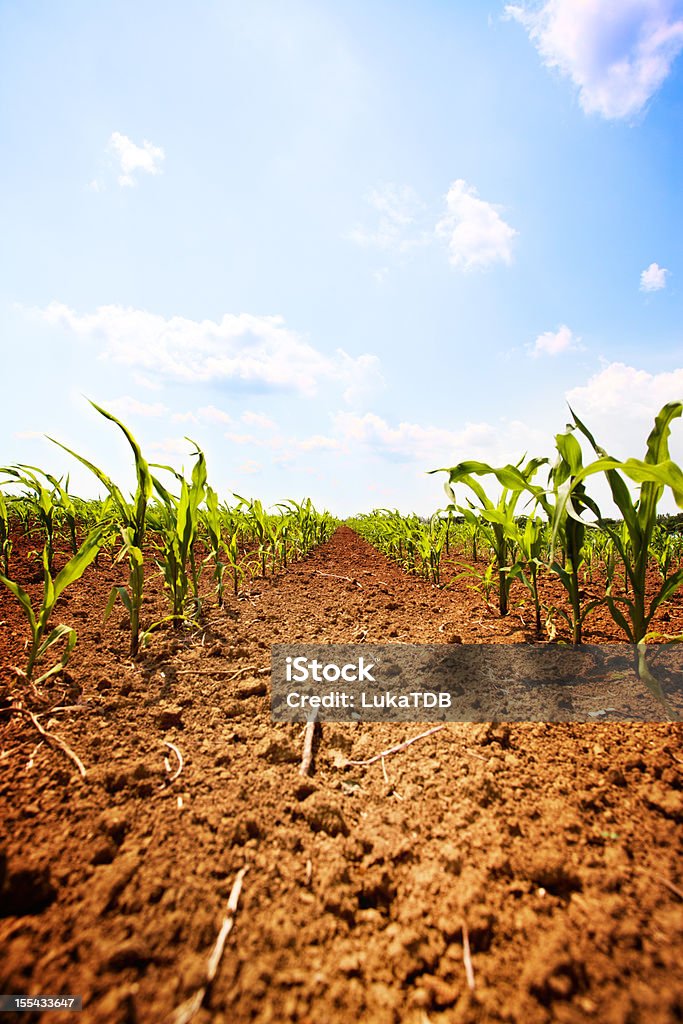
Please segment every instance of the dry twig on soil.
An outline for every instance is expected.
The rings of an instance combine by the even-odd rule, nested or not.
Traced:
[[[211,676],[224,675],[228,674],[224,682],[229,682],[241,676],[251,672],[255,675],[262,675],[270,673],[271,669],[269,667],[263,668],[257,668],[254,666],[249,666],[232,672],[227,669],[214,668],[209,670],[195,669],[179,669],[175,670],[175,675],[206,675]]]
[[[468,926],[463,918],[462,925],[463,959],[468,987],[470,991],[474,991],[475,985],[475,981],[470,948]]]
[[[349,760],[345,761],[346,765],[363,766],[368,765],[400,751],[410,745],[443,729],[444,725],[439,725],[404,742],[381,752],[368,759],[362,760]]]
[[[53,714],[59,712],[69,712],[79,710],[92,710],[91,706],[87,704],[77,704],[73,705],[60,705],[53,707],[47,711],[38,713],[37,717],[51,716]]]
[[[683,902],[683,890],[676,885],[667,878],[665,876],[652,872],[645,868],[641,868],[640,871],[654,881],[658,882],[663,885]]]
[[[81,760],[69,746],[66,742],[54,734],[47,731],[40,723],[34,713],[27,709],[16,705],[10,705],[6,710],[19,713],[28,717],[36,729],[50,745],[58,747],[76,766],[83,779],[87,777],[86,770]]]
[[[313,743],[316,725],[315,719],[306,724],[304,732],[304,742],[302,758],[299,769],[299,775],[306,776],[309,774],[311,765]]]
[[[170,786],[180,775],[183,769],[184,764],[182,755],[178,747],[170,741],[165,740],[164,743],[167,747],[171,749],[178,759],[178,766],[176,771],[171,778],[162,783],[162,787]],[[167,769],[170,773],[170,767],[167,760]]]
[[[223,920],[222,925],[207,964],[204,983],[196,992],[183,1003],[175,1009],[170,1019],[170,1024],[188,1024],[200,1008],[215,977],[223,954],[226,940],[232,929],[241,891],[244,876],[248,870],[248,865],[238,871],[229,896],[226,915]]]
[[[359,588],[359,589],[363,589],[359,581],[350,577],[342,575],[332,573],[324,572],[320,570],[314,570],[316,574],[327,577],[334,578],[349,582],[353,584]]]

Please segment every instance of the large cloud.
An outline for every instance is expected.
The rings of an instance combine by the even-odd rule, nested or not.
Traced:
[[[674,60],[683,47],[683,0],[549,0],[538,7],[532,8],[519,4],[507,4],[506,12],[524,25],[546,65],[557,69],[569,77],[578,88],[580,104],[587,113],[598,113],[609,119],[623,118],[637,114],[660,87],[668,75]]]
[[[355,358],[339,349],[333,356],[320,352],[299,334],[286,326],[282,317],[245,314],[225,314],[220,321],[199,321],[177,316],[168,318],[142,310],[114,305],[99,307],[94,313],[81,314],[55,301],[42,311],[44,319],[98,345],[103,358],[143,373],[154,380],[170,380],[191,383],[229,382],[243,390],[291,390],[307,396],[315,395],[322,382],[338,381],[345,389],[345,399],[352,404],[371,387],[377,387],[382,380],[377,356],[365,354]]]
[[[570,405],[589,428],[600,445],[617,457],[644,457],[646,442],[656,415],[666,403],[683,400],[683,368],[654,374],[619,362],[613,362],[591,377],[585,385],[572,389],[566,396]],[[672,425],[671,444],[671,456],[679,462],[683,457],[683,421],[679,420]]]
[[[540,432],[519,421],[506,421],[504,425],[495,425],[489,422],[470,422],[456,430],[405,421],[393,425],[374,413],[367,413],[362,416],[344,412],[335,416],[335,431],[349,447],[360,446],[383,459],[394,462],[415,463],[426,471],[441,465],[452,465],[466,459],[479,459],[504,464],[511,460],[516,461],[528,450],[535,453],[539,445],[547,445],[548,439]]]

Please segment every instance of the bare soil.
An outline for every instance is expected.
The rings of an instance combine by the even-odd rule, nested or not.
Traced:
[[[57,619],[76,626],[80,638],[66,673],[44,688],[44,704],[16,679],[11,667],[22,662],[26,628],[9,593],[0,593],[0,704],[22,700],[80,756],[88,772],[85,782],[65,754],[42,741],[26,716],[0,710],[0,993],[82,994],[83,1014],[49,1013],[44,1020],[107,1024],[167,1022],[176,1006],[200,988],[236,873],[247,865],[236,919],[215,978],[194,1021],[403,1024],[598,1022],[606,1024],[663,1024],[683,1020],[682,726],[673,723],[447,724],[442,730],[370,766],[345,766],[425,731],[418,724],[334,724],[319,728],[310,779],[301,778],[302,727],[272,723],[269,699],[270,646],[279,642],[518,642],[530,639],[530,612],[521,589],[505,621],[463,583],[442,591],[404,573],[345,527],[326,544],[285,573],[254,581],[242,599],[228,598],[222,610],[207,596],[203,632],[160,631],[135,663],[127,657],[126,620],[119,605],[105,627],[100,618],[110,588],[123,571],[103,557],[68,594]],[[13,566],[19,581],[40,590],[29,542],[16,544]],[[162,582],[152,579],[144,612],[148,623],[164,613]],[[602,613],[588,622],[587,637],[604,642],[618,637]],[[683,612],[679,596],[666,610],[666,629],[679,630]],[[169,784],[178,762],[167,741],[183,754],[183,771]],[[37,1013],[7,1016],[7,1020],[39,1020]]]

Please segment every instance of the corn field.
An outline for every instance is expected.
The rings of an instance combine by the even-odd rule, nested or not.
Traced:
[[[202,574],[210,573],[218,605],[222,606],[226,586],[236,595],[255,578],[286,568],[289,562],[305,557],[314,547],[329,538],[337,522],[328,512],[318,513],[310,500],[286,500],[269,513],[259,500],[236,496],[235,504],[223,503],[208,482],[205,453],[195,444],[194,464],[188,477],[169,466],[148,463],[131,431],[113,415],[95,404],[97,411],[121,430],[129,443],[134,463],[137,485],[135,494],[128,496],[105,472],[83,456],[55,442],[94,474],[104,489],[103,499],[87,501],[69,495],[69,482],[31,465],[14,465],[0,469],[5,489],[0,495],[0,553],[2,557],[1,583],[15,596],[25,614],[31,632],[23,675],[36,686],[65,667],[77,641],[76,629],[65,624],[51,625],[55,605],[68,586],[80,579],[93,561],[103,558],[126,565],[127,583],[114,585],[102,614],[105,622],[120,601],[129,620],[129,656],[136,657],[159,627],[200,627],[203,611],[199,585]],[[12,549],[15,530],[35,542],[43,584],[42,597],[36,601],[12,576]],[[153,574],[162,576],[168,614],[152,622],[143,621],[143,601],[148,581]],[[53,573],[56,550],[67,550],[70,558],[58,573]],[[48,669],[44,664],[53,649],[61,655]]]
[[[420,575],[436,587],[470,586],[504,617],[510,613],[512,588],[517,583],[516,609],[530,607],[536,640],[555,640],[562,624],[574,644],[581,644],[586,624],[596,607],[606,608],[626,641],[636,649],[639,675],[661,699],[661,693],[644,660],[647,642],[674,639],[650,627],[656,612],[683,584],[683,536],[658,517],[658,504],[667,488],[683,508],[683,472],[669,457],[670,424],[682,415],[683,403],[669,403],[657,416],[642,459],[611,458],[576,414],[564,432],[556,436],[555,462],[536,457],[498,468],[472,459],[431,473],[445,473],[448,503],[427,519],[384,508],[354,517],[347,524],[410,573]],[[137,487],[127,496],[109,475],[81,454],[54,442],[91,472],[103,490],[101,499],[85,501],[70,494],[69,481],[31,465],[10,465],[1,470],[0,513],[1,581],[18,600],[30,628],[24,675],[35,684],[64,669],[78,639],[74,627],[52,621],[56,605],[66,588],[82,577],[93,561],[105,559],[125,565],[126,581],[113,586],[102,614],[105,621],[120,602],[128,619],[129,655],[135,658],[160,628],[199,628],[204,610],[200,579],[208,574],[219,608],[227,591],[238,596],[254,579],[283,570],[329,538],[339,524],[328,512],[318,513],[310,500],[286,500],[268,511],[259,500],[235,495],[232,503],[222,500],[208,481],[206,457],[195,441],[190,473],[147,462],[133,434],[117,417],[93,403],[96,410],[123,433],[130,447]],[[32,539],[43,587],[38,600],[12,579],[12,549],[15,530]],[[154,573],[162,578],[167,607],[164,616],[146,621],[142,605],[149,580]],[[605,517],[587,488],[599,473],[606,479],[620,519]],[[543,596],[549,580],[559,585],[563,600]],[[53,569],[57,550],[70,556],[58,573]],[[580,437],[596,456],[585,464]],[[587,586],[603,581],[603,593],[587,595]],[[658,581],[654,591],[647,575],[654,572]]]

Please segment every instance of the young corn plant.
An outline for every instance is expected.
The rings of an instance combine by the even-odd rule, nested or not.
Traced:
[[[26,488],[24,499],[36,520],[37,519],[42,533],[50,571],[53,571],[54,547],[54,538],[58,503],[53,485],[48,489],[40,478],[42,477],[50,482],[49,476],[33,466],[18,465],[4,468],[3,472],[12,477],[14,482]]]
[[[220,558],[225,553],[226,545],[223,535],[223,519],[221,515],[219,501],[217,493],[208,483],[205,489],[205,508],[201,514],[201,518],[209,540],[211,551],[206,560],[213,559],[215,586],[218,606],[223,608],[224,598],[224,577],[227,566]]]
[[[12,548],[12,542],[10,533],[9,514],[6,501],[1,491],[0,494],[0,556],[2,560],[3,573],[5,577],[9,577],[10,573],[9,566],[9,561]]]
[[[144,587],[144,557],[143,550],[146,528],[146,510],[153,493],[153,482],[148,465],[135,438],[125,425],[113,415],[95,403],[91,402],[96,411],[119,427],[128,441],[134,455],[137,486],[135,495],[129,501],[116,484],[100,469],[91,462],[59,442],[52,440],[90,470],[109,492],[112,509],[116,516],[120,534],[123,543],[119,559],[127,558],[129,570],[128,586],[113,586],[103,615],[106,621],[113,609],[116,599],[120,599],[129,616],[130,628],[130,655],[135,658],[139,652],[141,621],[141,611]]]
[[[547,459],[534,458],[528,461],[525,467],[509,465],[499,469],[478,461],[467,461],[450,468],[434,470],[429,472],[447,472],[450,476],[444,488],[451,501],[464,516],[466,512],[474,514],[475,507],[470,501],[468,509],[457,505],[454,489],[455,484],[463,483],[474,494],[478,502],[476,509],[479,518],[490,526],[490,541],[494,554],[498,579],[498,602],[501,616],[508,615],[510,586],[514,575],[510,574],[515,561],[516,516],[518,503],[523,493],[530,493],[539,503],[544,500],[542,488],[533,484],[532,480],[540,466],[547,464]],[[488,497],[483,487],[474,477],[493,474],[502,488],[501,494],[496,504]]]
[[[0,574],[0,580],[18,600],[28,620],[31,636],[28,646],[28,659],[23,674],[28,681],[38,685],[63,669],[66,665],[77,641],[77,632],[71,627],[62,623],[50,629],[50,619],[57,602],[67,587],[80,578],[97,553],[104,527],[97,527],[89,533],[84,542],[54,579],[50,567],[47,543],[43,550],[43,592],[40,607],[35,609],[28,593],[16,582],[11,580],[4,574]],[[60,659],[37,679],[33,679],[35,668],[53,647],[63,641],[64,645]]]
[[[589,430],[572,411],[575,426],[590,443],[598,458],[579,473],[575,480],[575,488],[588,476],[600,472],[606,475],[613,499],[621,514],[628,539],[626,544],[621,532],[599,517],[600,526],[608,532],[623,563],[630,590],[628,595],[615,595],[611,586],[607,590],[606,602],[612,616],[635,648],[635,665],[638,675],[673,715],[665,699],[660,684],[651,673],[646,661],[646,644],[652,619],[660,605],[671,597],[683,583],[683,569],[679,568],[665,575],[657,592],[648,601],[647,588],[647,572],[653,536],[657,522],[657,506],[666,487],[670,488],[678,506],[683,509],[683,472],[670,458],[668,443],[671,422],[683,414],[683,402],[673,402],[664,406],[657,415],[647,442],[647,451],[643,460],[629,459],[623,461],[612,458],[599,446]],[[638,497],[633,500],[624,475],[639,485]]]
[[[175,475],[180,484],[180,497],[175,497],[154,477],[153,484],[161,500],[159,509],[161,541],[158,563],[163,573],[165,585],[170,595],[171,613],[145,630],[144,639],[148,638],[151,632],[165,622],[171,622],[178,627],[182,621],[195,622],[200,610],[199,575],[194,554],[194,547],[200,522],[200,506],[205,498],[207,478],[205,455],[193,441],[195,445],[197,458],[189,483],[182,475],[167,467],[154,467],[167,469]],[[190,585],[192,587],[193,607],[189,608]]]
[[[587,524],[582,515],[588,510],[600,521],[600,512],[596,504],[588,495],[581,475],[583,471],[583,459],[581,447],[573,433],[575,426],[569,425],[565,433],[556,435],[557,460],[551,471],[550,480],[553,491],[553,502],[550,507],[553,543],[553,551],[557,540],[561,543],[563,554],[563,564],[553,557],[550,568],[558,577],[567,594],[570,610],[568,615],[562,608],[558,610],[571,629],[573,645],[582,644],[583,628],[586,617],[601,601],[596,599],[583,605],[579,572],[584,563]]]
[[[542,635],[542,603],[540,597],[538,585],[538,575],[544,564],[542,556],[546,545],[546,522],[536,515],[527,516],[523,526],[516,522],[512,536],[520,555],[520,559],[512,568],[510,575],[519,578],[528,590],[533,601],[535,621],[535,630],[537,638]]]

